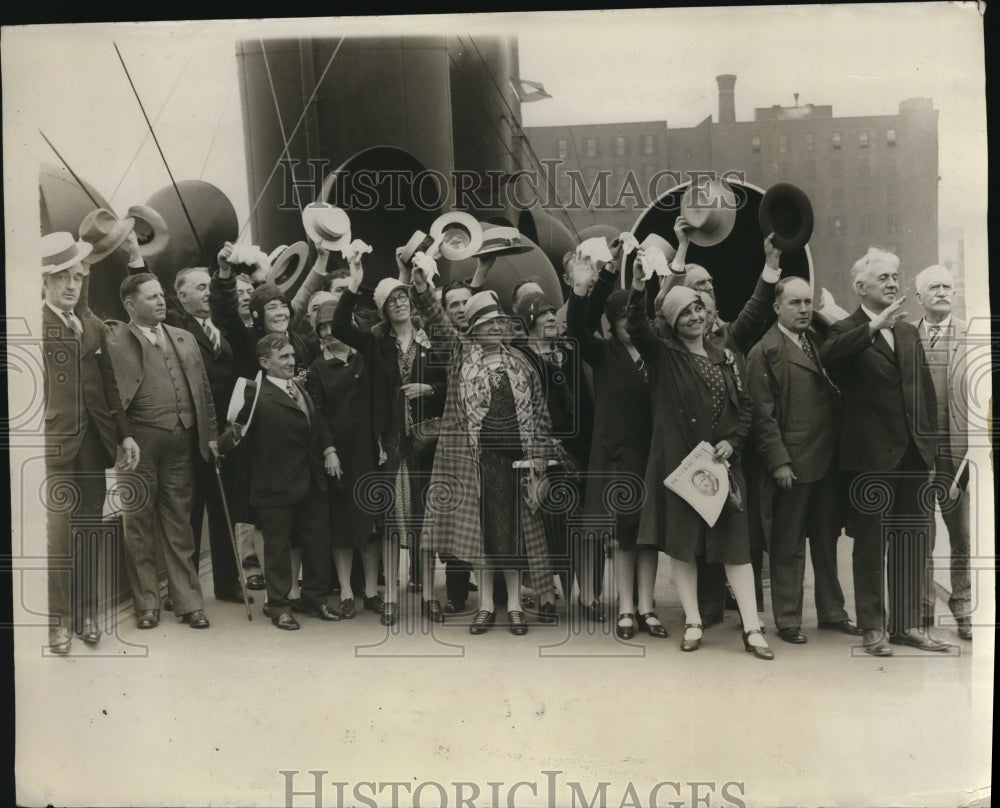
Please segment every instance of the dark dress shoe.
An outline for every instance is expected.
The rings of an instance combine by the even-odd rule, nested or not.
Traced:
[[[960,618],[957,618],[957,630],[959,638],[966,641],[972,641],[973,637],[971,622],[971,618],[967,617]]]
[[[701,624],[685,624],[685,634],[681,644],[681,650],[684,652],[692,652],[698,650],[700,647],[703,635],[703,628]],[[688,638],[687,635],[688,630],[697,630],[699,635],[695,638]]]
[[[494,625],[495,621],[495,611],[479,610],[470,625],[470,634],[477,635],[482,634],[488,629]]]
[[[660,638],[668,638],[668,632],[665,626],[660,622],[658,617],[655,612],[650,612],[638,615],[638,624],[639,628],[646,631],[651,637]],[[651,623],[649,619],[656,620],[656,623]]]
[[[863,639],[863,644],[865,652],[871,655],[879,657],[888,657],[893,655],[893,652],[886,642],[884,633],[880,630],[865,630],[862,635]]]
[[[284,611],[271,617],[272,623],[278,628],[284,630],[297,630],[301,627],[290,611]]]
[[[100,641],[101,633],[98,622],[93,618],[85,618],[81,637],[83,641],[89,644],[96,644]]]
[[[535,597],[528,595],[522,595],[521,600],[522,606],[526,608],[531,609],[535,608],[536,602]]]
[[[799,627],[787,627],[778,629],[778,635],[780,639],[788,643],[795,644],[803,644],[807,642],[807,638],[801,631]]]
[[[445,613],[450,614],[457,614],[465,611],[466,603],[465,601],[455,601],[448,599],[444,608]]]
[[[856,625],[847,620],[840,621],[822,621],[818,623],[818,628],[824,630],[830,630],[837,631],[844,634],[852,636],[863,636],[863,631]]]
[[[159,620],[159,610],[145,610],[137,613],[137,627],[140,629],[151,629],[157,627]]]
[[[203,610],[194,610],[183,615],[181,620],[185,623],[196,629],[204,629],[209,627],[210,625],[209,621]]]
[[[341,620],[341,615],[337,612],[332,610],[327,602],[315,602],[302,597],[299,601],[297,610],[301,613],[315,617],[325,621],[337,621]]]
[[[746,653],[753,653],[756,658],[764,660],[773,660],[774,657],[773,652],[767,645],[757,645],[750,643],[749,638],[753,635],[757,634],[763,637],[763,632],[759,630],[754,630],[749,632],[743,632],[742,636]]]
[[[591,622],[599,623],[604,622],[606,618],[603,609],[598,601],[595,600],[589,604],[579,603],[583,616]]]
[[[174,612],[174,606],[172,598],[167,596],[163,603],[163,610],[170,612]]]
[[[340,605],[340,614],[343,619],[352,619],[355,615],[355,603],[353,598],[342,599]]]
[[[260,590],[264,590],[266,586],[264,576],[260,574],[255,574],[247,577],[246,584],[247,589],[256,591]]]
[[[242,593],[238,590],[230,591],[230,592],[216,593],[215,598],[218,601],[244,605],[244,601]],[[251,604],[255,602],[253,597],[249,595],[247,597],[247,602]]]
[[[528,630],[528,625],[525,618],[525,614],[523,611],[516,610],[507,612],[508,620],[508,624],[511,634],[518,636],[522,636],[526,634]]]
[[[938,640],[928,632],[923,632],[917,629],[910,629],[890,636],[889,642],[893,644],[910,646],[928,652],[940,652],[947,653],[954,647],[949,643]]]
[[[398,605],[394,602],[385,602],[380,620],[381,624],[388,627],[393,625],[397,622],[398,616]]]
[[[377,594],[371,597],[365,596],[363,599],[365,609],[381,614],[384,608],[385,603],[381,595]]]
[[[64,655],[68,654],[70,650],[72,641],[72,636],[68,628],[62,627],[58,627],[50,630],[49,637],[49,649],[53,654]]]
[[[433,622],[440,623],[444,623],[444,616],[438,599],[426,600],[421,599],[421,617],[428,618]]]
[[[635,635],[635,624],[634,613],[620,613],[616,623],[615,632],[617,637],[624,640],[632,639]]]
[[[538,607],[538,617],[540,622],[544,623],[553,624],[558,622],[555,603],[551,602],[552,603],[545,603]]]

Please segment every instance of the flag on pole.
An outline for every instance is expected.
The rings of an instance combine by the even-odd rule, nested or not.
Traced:
[[[513,76],[510,80],[511,87],[517,95],[520,102],[524,104],[553,97],[545,91],[544,86],[540,83],[522,79]]]

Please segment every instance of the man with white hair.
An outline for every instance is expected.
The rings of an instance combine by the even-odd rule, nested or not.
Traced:
[[[926,356],[936,395],[939,443],[935,466],[933,491],[941,509],[942,518],[948,531],[951,555],[949,608],[956,620],[959,638],[971,641],[972,635],[970,612],[971,588],[969,565],[970,551],[970,509],[967,489],[969,478],[967,470],[956,481],[956,474],[968,449],[967,429],[968,421],[966,376],[965,323],[953,316],[954,279],[950,270],[941,265],[931,265],[916,276],[916,298],[924,313],[916,325]],[[924,626],[933,625],[935,594],[932,563],[929,563],[923,605]],[[928,557],[932,554],[935,542],[935,522],[932,520]]]
[[[892,650],[885,641],[888,626],[890,642],[915,647],[925,651],[948,651],[950,647],[923,629],[920,615],[930,526],[929,515],[920,495],[935,461],[937,412],[934,388],[916,327],[906,322],[899,290],[899,260],[894,254],[872,247],[851,269],[852,284],[861,301],[853,315],[832,325],[821,351],[821,361],[834,374],[845,399],[841,425],[839,462],[841,470],[851,474],[849,531],[854,535],[853,567],[857,618],[866,652],[875,656],[891,656]],[[888,599],[883,592],[883,576],[888,580]],[[886,598],[890,609],[886,625]]]

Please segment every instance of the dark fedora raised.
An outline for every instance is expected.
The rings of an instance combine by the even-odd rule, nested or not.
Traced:
[[[762,232],[766,235],[774,233],[773,245],[784,252],[800,248],[808,242],[814,227],[814,218],[811,204],[806,194],[799,188],[789,183],[779,183],[768,189],[761,201],[758,214],[758,221]]]

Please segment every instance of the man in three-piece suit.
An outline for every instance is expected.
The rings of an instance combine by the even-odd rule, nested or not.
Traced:
[[[779,318],[749,353],[747,364],[748,384],[754,400],[753,434],[762,465],[761,492],[751,509],[760,511],[769,554],[772,606],[779,637],[786,642],[801,644],[808,640],[801,630],[806,538],[808,538],[815,580],[815,597],[819,626],[859,636],[860,632],[848,619],[837,571],[837,544],[841,523],[838,511],[838,476],[835,457],[841,409],[840,393],[820,363],[818,345],[809,330],[812,319],[812,291],[808,281],[791,276],[776,284],[774,309]]]
[[[199,348],[215,406],[216,424],[225,424],[226,407],[238,377],[233,348],[213,314],[210,305],[211,276],[207,268],[195,267],[180,270],[175,277],[174,287],[182,311],[168,311],[166,323],[190,332]],[[206,461],[196,456],[194,466],[194,490],[192,503],[191,524],[194,537],[194,562],[196,571],[199,566],[204,513],[207,509],[215,599],[243,604],[242,589],[230,533],[212,459]],[[221,469],[223,484],[229,502],[233,501],[233,463],[223,462]]]
[[[159,280],[152,274],[142,273],[126,277],[119,292],[131,322],[108,323],[107,347],[125,410],[142,454],[136,470],[146,485],[136,505],[125,513],[126,566],[139,628],[154,628],[159,622],[158,561],[156,548],[159,543],[166,569],[169,591],[176,613],[192,628],[208,628],[199,579],[193,563],[194,539],[190,522],[195,456],[209,463],[216,438],[216,413],[208,378],[196,341],[188,331],[165,325],[166,301]]]
[[[939,444],[934,476],[934,494],[941,507],[942,518],[948,531],[951,555],[949,608],[956,620],[959,638],[971,641],[970,514],[968,490],[969,476],[967,469],[956,482],[955,477],[968,450],[968,397],[966,363],[966,324],[952,315],[954,282],[951,271],[939,264],[923,269],[916,277],[916,297],[925,314],[916,324],[934,385],[937,407]],[[935,594],[932,565],[929,563],[924,601],[923,616],[925,626],[933,625]],[[933,552],[935,540],[935,524],[932,520],[929,555]]]
[[[47,532],[49,613],[59,621],[50,628],[50,650],[61,655],[70,651],[73,624],[87,644],[97,644],[101,634],[96,574],[101,548],[85,538],[74,549],[71,528],[73,517],[101,518],[106,491],[105,470],[114,464],[121,447],[121,468],[132,469],[139,460],[139,450],[122,406],[116,381],[104,347],[105,325],[90,311],[86,297],[88,268],[84,261],[93,250],[90,244],[75,241],[69,232],[56,232],[42,237],[43,323],[42,343],[45,369],[45,422],[48,513]],[[72,504],[73,511],[65,507],[66,500]]]
[[[845,398],[840,443],[840,469],[852,475],[850,532],[855,536],[853,563],[857,615],[866,652],[876,656],[892,655],[885,636],[886,623],[883,575],[888,573],[889,641],[930,651],[949,651],[949,647],[922,628],[920,610],[931,518],[921,495],[935,461],[937,421],[935,391],[916,328],[903,320],[902,297],[898,297],[898,258],[890,253],[872,247],[853,265],[850,279],[862,303],[852,315],[832,325],[820,352],[822,361],[838,382]]]
[[[225,453],[246,437],[250,467],[250,501],[264,538],[266,600],[265,613],[279,629],[298,630],[289,595],[292,585],[291,547],[301,548],[303,581],[299,609],[329,622],[341,619],[326,601],[331,581],[332,550],[330,540],[326,474],[340,479],[343,471],[327,425],[303,387],[293,380],[296,360],[295,348],[286,334],[271,333],[260,338],[256,350],[263,372],[254,407],[249,387],[243,412],[220,438],[220,449]],[[245,431],[239,424],[247,424]]]

